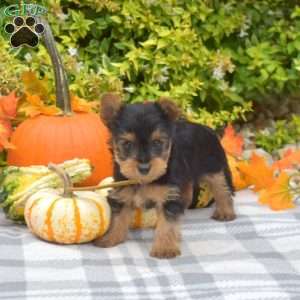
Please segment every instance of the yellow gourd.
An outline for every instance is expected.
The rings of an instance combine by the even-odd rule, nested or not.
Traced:
[[[135,211],[133,219],[131,223],[131,229],[150,228],[155,228],[157,221],[157,213],[155,208],[144,210],[138,207]],[[208,206],[212,201],[213,197],[212,193],[210,189],[207,184],[202,184],[200,190],[197,203],[196,202],[195,208],[202,208]],[[113,183],[114,179],[112,177],[108,177],[100,182],[99,186],[109,185]],[[105,198],[108,196],[109,190],[112,188],[107,188],[103,189],[95,190],[100,195]]]
[[[157,221],[157,217],[156,210],[154,209],[143,210],[139,208],[135,210],[134,217],[132,221],[131,226],[132,229],[145,228],[151,228],[155,227]],[[107,177],[100,182],[99,186],[109,185],[113,183],[114,179],[111,177]],[[104,189],[100,189],[95,191],[100,195],[105,198],[108,196],[109,190],[112,188],[106,188]]]
[[[138,207],[135,211],[133,221],[132,219],[131,227],[132,229],[149,228],[153,228],[156,226],[157,220],[157,214],[156,209],[152,208],[153,209],[143,210],[139,208]]]
[[[239,160],[233,156],[229,155],[227,155],[227,157],[229,165],[232,175],[232,180],[236,191],[242,190],[248,187],[249,185],[249,184],[246,179],[246,178],[241,171],[240,173],[239,166]]]
[[[25,219],[28,226],[33,233],[43,239],[52,242],[64,244],[74,244],[88,242],[103,235],[108,229],[111,215],[111,211],[105,197],[98,193],[90,191],[82,191],[72,192],[70,188],[71,184],[66,174],[55,166],[51,164],[49,167],[60,175],[64,181],[64,192],[54,189],[47,189],[41,190],[33,194],[27,201],[25,208]]]

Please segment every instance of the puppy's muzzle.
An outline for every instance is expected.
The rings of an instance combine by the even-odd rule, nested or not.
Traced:
[[[147,175],[149,173],[150,169],[150,164],[148,163],[140,163],[139,165],[138,163],[138,168],[139,172],[143,175]]]

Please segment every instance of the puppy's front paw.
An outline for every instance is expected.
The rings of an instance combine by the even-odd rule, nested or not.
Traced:
[[[109,235],[108,235],[97,239],[93,242],[95,246],[103,248],[108,248],[113,247],[125,241],[123,240],[125,239],[119,239]]]
[[[160,248],[154,247],[153,247],[150,253],[150,256],[161,259],[165,259],[174,258],[181,255],[181,252],[179,248],[166,248],[158,247]]]
[[[233,209],[234,208],[228,207],[223,207],[215,210],[212,216],[212,218],[218,221],[231,221],[235,219],[236,217],[235,213]]]

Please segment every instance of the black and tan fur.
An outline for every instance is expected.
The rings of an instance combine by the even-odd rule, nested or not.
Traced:
[[[137,179],[141,184],[114,189],[109,196],[109,202],[112,208],[112,223],[109,231],[105,236],[95,241],[96,245],[100,247],[111,247],[126,240],[128,231],[134,208],[157,208],[158,220],[151,252],[151,256],[162,258],[170,258],[180,255],[180,218],[186,208],[191,205],[193,197],[201,182],[208,183],[214,195],[216,207],[212,217],[217,220],[226,221],[233,220],[235,216],[232,198],[234,192],[230,172],[224,151],[215,133],[207,127],[191,123],[185,120],[176,106],[171,100],[161,99],[156,102],[140,104],[123,105],[119,97],[112,94],[107,94],[102,98],[101,117],[113,135],[110,144],[114,159],[114,180]]]

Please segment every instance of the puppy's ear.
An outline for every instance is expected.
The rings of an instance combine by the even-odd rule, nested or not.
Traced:
[[[100,116],[105,124],[110,129],[112,125],[120,110],[122,106],[122,101],[120,96],[116,94],[110,93],[106,93],[102,96],[101,103],[100,112]]]
[[[157,102],[160,107],[167,116],[170,121],[174,121],[178,119],[182,114],[180,109],[179,108],[173,101],[168,98],[164,97],[161,97]]]

